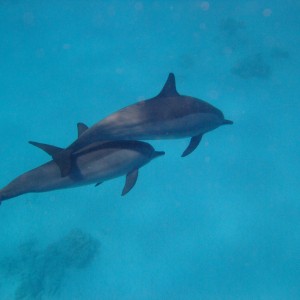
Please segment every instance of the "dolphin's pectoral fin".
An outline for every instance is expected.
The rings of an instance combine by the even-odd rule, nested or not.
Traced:
[[[88,128],[88,126],[83,123],[79,122],[81,123],[77,123],[78,137],[80,137]]]
[[[159,94],[158,93],[157,97],[171,97],[180,96],[176,89],[176,86],[175,77],[173,73],[170,73],[166,82],[163,88]]]
[[[188,155],[194,151],[196,149],[200,142],[202,138],[202,135],[200,135],[192,137],[188,146],[185,150],[181,156],[182,157],[184,157]]]
[[[129,192],[134,186],[137,180],[138,176],[138,169],[136,169],[130,172],[126,175],[126,180],[125,185],[122,191],[122,196],[123,196]]]
[[[96,187],[102,184],[104,182],[99,182],[95,184],[95,188]]]

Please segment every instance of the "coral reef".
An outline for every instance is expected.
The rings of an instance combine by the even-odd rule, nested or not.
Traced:
[[[87,234],[78,229],[75,229],[58,241],[50,245],[43,250],[37,250],[37,246],[34,241],[30,241],[24,244],[20,245],[17,256],[7,257],[0,262],[0,271],[6,276],[18,278],[20,283],[15,293],[15,299],[43,299],[44,296],[52,296],[59,293],[62,284],[68,270],[71,269],[81,269],[87,267],[91,262],[97,253],[99,248],[99,242]]]

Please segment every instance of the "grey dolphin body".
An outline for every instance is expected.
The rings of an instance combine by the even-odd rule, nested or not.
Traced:
[[[181,156],[186,156],[196,149],[201,140],[203,134],[225,124],[231,124],[234,122],[224,119],[223,113],[218,109],[206,102],[193,97],[180,95],[176,90],[175,77],[171,72],[162,90],[156,97],[133,104],[122,109],[110,115],[101,121],[89,128],[83,128],[83,133],[68,147],[61,152],[52,156],[61,169],[62,176],[67,175],[71,168],[71,154],[78,149],[96,141],[103,140],[141,140],[164,139],[173,139],[191,137],[191,140],[187,148]]]
[[[42,192],[59,189],[68,188],[95,183],[97,185],[107,180],[126,175],[126,182],[122,192],[122,196],[129,192],[136,182],[138,174],[138,169],[149,162],[154,158],[164,154],[164,152],[158,152],[148,143],[137,141],[111,141],[107,142],[100,142],[91,144],[74,153],[72,157],[72,168],[68,176],[62,177],[58,166],[53,160],[21,175],[15,179],[2,189],[0,191],[0,202],[26,193],[37,192]]]

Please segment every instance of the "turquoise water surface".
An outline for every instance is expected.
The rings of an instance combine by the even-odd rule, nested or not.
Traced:
[[[175,73],[179,93],[203,99],[221,109],[226,118],[234,121],[234,125],[221,127],[205,135],[196,151],[186,158],[180,157],[189,140],[148,141],[159,151],[167,151],[165,156],[153,161],[141,169],[136,186],[125,198],[120,196],[124,183],[124,177],[109,181],[98,187],[89,186],[37,194],[28,194],[3,202],[0,209],[0,299],[126,299],[243,299],[300,299],[300,264],[299,133],[300,5],[299,1],[145,1],[4,1],[0,2],[0,83],[1,188],[20,174],[49,160],[47,154],[28,144],[29,140],[65,147],[76,139],[76,122],[83,122],[90,126],[120,108],[158,94],[170,71]]]

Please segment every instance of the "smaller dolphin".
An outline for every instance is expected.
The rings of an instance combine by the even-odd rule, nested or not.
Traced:
[[[126,181],[122,193],[123,196],[132,189],[136,182],[138,175],[138,169],[157,157],[164,155],[164,152],[157,151],[148,143],[137,141],[104,141],[91,144],[79,150],[72,155],[72,168],[68,176],[61,177],[60,169],[53,160],[21,175],[15,179],[2,189],[0,191],[0,202],[26,193],[39,192],[44,192],[52,190],[68,188],[95,183],[96,186],[105,181],[124,175],[126,175]],[[49,147],[48,145],[32,142],[33,145],[43,149]],[[63,149],[52,146],[51,151],[60,151]],[[78,129],[80,132],[80,125]]]

